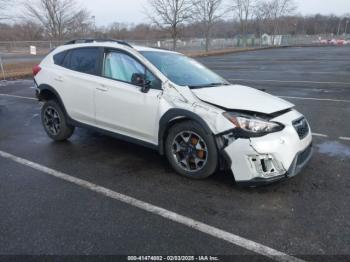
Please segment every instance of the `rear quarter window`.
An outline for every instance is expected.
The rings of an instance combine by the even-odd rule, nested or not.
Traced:
[[[63,65],[64,60],[67,53],[67,51],[65,51],[54,55],[53,58],[55,64],[61,66]]]
[[[69,65],[66,65],[69,69],[83,73],[92,74],[96,75],[98,73],[99,61],[99,48],[82,48],[78,49],[74,49],[69,51]],[[66,61],[63,63],[66,64]]]

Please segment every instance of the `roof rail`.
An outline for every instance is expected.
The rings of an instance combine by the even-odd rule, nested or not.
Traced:
[[[103,42],[112,42],[127,46],[131,48],[133,48],[130,44],[124,41],[112,39],[91,38],[88,38],[84,39],[75,39],[65,43],[64,45],[77,44],[82,43],[86,43]]]

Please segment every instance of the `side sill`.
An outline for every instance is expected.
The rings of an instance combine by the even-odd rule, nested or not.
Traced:
[[[138,145],[149,148],[150,149],[158,151],[159,147],[158,146],[151,143],[120,134],[103,129],[92,126],[79,122],[68,117],[68,124],[78,127],[86,129],[100,133],[110,137],[116,138],[116,139],[124,141]]]

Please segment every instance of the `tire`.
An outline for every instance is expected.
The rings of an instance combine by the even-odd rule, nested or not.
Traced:
[[[214,174],[217,169],[218,163],[218,153],[215,141],[213,135],[207,133],[201,125],[193,121],[187,121],[174,125],[169,131],[165,143],[165,153],[170,164],[177,173],[183,176],[193,179],[204,179]]]
[[[62,108],[56,100],[48,100],[43,106],[41,110],[41,120],[45,131],[49,137],[55,141],[64,141],[70,138],[74,134],[75,127],[68,124],[66,116],[63,112]]]

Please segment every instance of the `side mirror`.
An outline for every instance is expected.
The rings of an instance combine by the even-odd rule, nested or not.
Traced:
[[[133,84],[141,87],[141,91],[144,93],[146,93],[150,90],[151,86],[151,81],[147,80],[146,79],[146,75],[144,74],[134,73],[132,76],[131,83]]]

